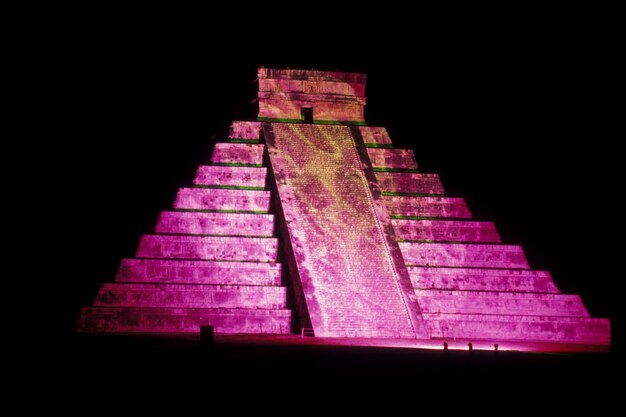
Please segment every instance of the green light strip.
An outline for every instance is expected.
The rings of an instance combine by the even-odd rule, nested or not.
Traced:
[[[180,233],[155,233],[155,235],[174,236],[183,236],[206,237],[224,237],[247,238],[259,238],[266,239],[275,238],[274,236],[268,235],[248,235],[226,234],[202,234]]]
[[[418,193],[396,192],[390,192],[384,191],[380,193],[384,196],[397,196],[418,197],[442,197],[446,195],[444,194],[440,194]]]
[[[394,147],[394,145],[393,144],[389,144],[371,143],[365,143],[365,147],[368,148],[382,148],[393,149]]]
[[[263,167],[263,164],[259,164],[241,163],[230,163],[216,162],[212,162],[208,165],[219,166],[223,166],[244,167]]]
[[[499,242],[487,242],[465,241],[454,241],[432,240],[412,240],[408,239],[406,240],[400,239],[396,242],[415,243],[433,243],[442,244],[465,245],[469,244],[473,245],[496,246],[511,246],[511,245],[515,246],[515,244],[506,244]]]
[[[175,209],[173,211],[184,212],[188,212],[211,213],[225,213],[246,214],[269,214],[269,212],[265,210],[218,210],[196,209]]]
[[[246,143],[255,144],[259,144],[262,142],[258,139],[251,139],[233,138],[227,138],[225,141],[225,142],[230,143]]]
[[[397,168],[389,168],[375,167],[373,168],[374,172],[391,172],[410,173],[419,173],[419,170],[415,169]]]
[[[390,215],[391,220],[392,219],[413,220],[448,220],[453,218],[441,217],[437,217],[417,216],[412,216],[394,215]]]
[[[257,120],[263,122],[268,122],[289,123],[300,123],[303,121],[300,119],[296,119],[280,118],[276,118],[258,117]]]
[[[136,257],[133,259],[152,260],[168,260],[185,261],[210,262],[229,262],[238,263],[261,264],[276,264],[278,261],[267,261],[255,260],[233,259],[214,259],[192,258],[166,258],[144,257]]]
[[[345,121],[325,120],[314,120],[314,124],[320,124],[341,125],[350,125],[365,126],[367,122],[363,121]]]
[[[363,121],[348,121],[326,120],[314,120],[313,124],[334,125],[354,125],[365,126],[367,122]],[[257,117],[257,121],[276,123],[295,123],[302,124],[304,120],[300,119],[278,118]]]
[[[191,187],[193,188],[214,189],[223,189],[242,190],[263,191],[266,189],[263,187],[241,186],[218,185],[195,184]]]
[[[498,267],[486,267],[464,266],[442,266],[423,264],[410,264],[408,263],[404,265],[407,267],[431,268],[446,269],[462,269],[485,270],[495,270],[508,271],[512,270],[521,271],[541,271],[539,270],[529,269],[525,268],[513,267],[506,268]],[[473,291],[472,289],[468,291]]]

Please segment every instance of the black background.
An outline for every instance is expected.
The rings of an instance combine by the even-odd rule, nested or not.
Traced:
[[[444,16],[431,23],[427,16],[400,21],[393,32],[370,19],[339,23],[331,19],[281,28],[283,20],[252,19],[233,22],[228,29],[210,29],[219,18],[213,15],[203,24],[138,18],[88,20],[60,28],[51,39],[42,39],[42,108],[47,111],[45,144],[33,152],[50,164],[39,182],[46,185],[44,232],[51,257],[41,278],[54,291],[47,325],[55,332],[71,332],[80,307],[90,305],[100,282],[112,281],[121,258],[133,256],[141,234],[151,232],[160,211],[170,208],[178,187],[190,184],[197,165],[208,160],[214,141],[225,138],[231,120],[255,120],[256,70],[258,66],[362,72],[368,75],[366,119],[370,125],[386,126],[396,146],[413,148],[422,172],[439,172],[450,195],[463,196],[477,219],[494,221],[505,242],[522,244],[533,268],[550,270],[560,290],[579,294],[594,317],[611,317],[615,349],[622,345],[616,289],[621,284],[620,227],[621,207],[617,200],[623,188],[616,179],[621,165],[614,126],[619,114],[615,105],[617,60],[610,26],[568,18],[499,19],[498,23],[470,20],[458,25]],[[342,25],[342,33],[328,32]],[[389,25],[395,21],[380,17]]]

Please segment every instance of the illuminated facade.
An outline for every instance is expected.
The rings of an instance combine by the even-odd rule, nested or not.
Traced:
[[[103,284],[92,307],[83,309],[77,328],[82,332],[197,333],[200,325],[213,324],[216,333],[249,333],[286,334],[309,328],[317,337],[464,340],[542,342],[608,346],[611,340],[609,319],[591,318],[579,296],[559,293],[548,272],[531,269],[520,246],[502,243],[493,223],[474,221],[464,199],[448,197],[437,175],[419,172],[412,150],[396,149],[385,129],[364,124],[365,75],[359,74],[260,68],[259,73],[259,121],[233,122],[228,139],[215,145],[209,165],[200,166],[191,187],[181,188],[171,211],[162,212],[154,233],[142,237],[135,258],[123,260],[114,283]]]

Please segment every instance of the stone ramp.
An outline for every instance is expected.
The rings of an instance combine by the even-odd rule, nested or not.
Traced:
[[[374,201],[363,169],[357,143],[348,127],[277,123],[267,124],[263,127],[272,169],[274,174],[285,228],[284,233],[289,240],[292,279],[301,290],[300,305],[304,307],[316,336],[329,337],[369,337],[414,338],[419,335],[424,336],[414,294],[407,294],[410,289],[410,281],[400,259],[394,259],[390,245],[394,245],[388,216],[386,225],[381,223],[382,203]],[[363,144],[360,154],[366,154]]]
[[[240,143],[236,141],[259,141],[259,124],[244,122],[232,124],[231,135],[241,134],[242,138],[230,137],[228,142],[216,144],[210,164],[199,166],[192,186],[180,189],[173,206],[174,210],[165,211],[160,214],[154,234],[146,234],[140,239],[135,258],[122,260],[115,282],[102,284],[91,308],[82,309],[77,330],[83,332],[142,333],[197,333],[201,325],[213,325],[217,333],[289,333],[291,329],[291,312],[287,306],[287,290],[282,285],[282,268],[278,260],[278,242],[274,227],[274,215],[270,213],[271,193],[266,190],[267,168],[262,166],[264,145],[259,143]]]

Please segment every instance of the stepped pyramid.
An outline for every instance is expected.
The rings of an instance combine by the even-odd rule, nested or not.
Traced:
[[[84,332],[198,332],[200,325],[213,324],[217,333],[254,333],[285,334],[309,328],[318,337],[416,339],[450,339],[610,345],[610,320],[590,317],[579,296],[560,293],[548,272],[531,269],[520,246],[502,243],[493,222],[474,221],[464,199],[447,196],[437,174],[420,173],[412,150],[395,148],[385,128],[365,125],[365,74],[260,68],[259,73],[259,116],[256,122],[233,122],[227,141],[215,145],[210,164],[199,167],[192,187],[180,188],[172,210],[161,213],[154,233],[142,237],[134,259],[123,259],[114,283],[102,284],[93,306],[82,310],[77,329]]]

